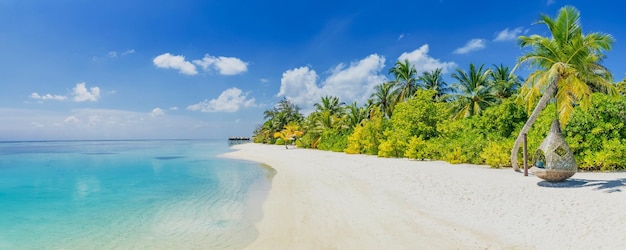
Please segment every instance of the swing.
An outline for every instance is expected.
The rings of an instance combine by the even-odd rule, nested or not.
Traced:
[[[533,155],[533,162],[531,172],[536,176],[547,181],[554,182],[562,181],[574,175],[577,170],[577,166],[573,154],[565,141],[560,129],[560,125],[558,119],[555,119],[551,126],[550,131],[542,143]]]

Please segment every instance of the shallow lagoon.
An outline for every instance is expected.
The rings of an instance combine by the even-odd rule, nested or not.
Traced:
[[[271,169],[262,168],[256,163],[217,158],[218,154],[230,151],[225,141],[169,141],[92,141],[50,142],[14,142],[0,143],[0,249],[188,249],[192,248],[213,249],[230,249],[239,248],[251,242],[257,236],[253,224],[261,218],[261,204],[267,193],[273,173]]]

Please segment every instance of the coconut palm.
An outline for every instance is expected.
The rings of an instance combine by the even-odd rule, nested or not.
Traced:
[[[374,93],[371,94],[370,98],[375,106],[379,106],[381,110],[388,118],[391,117],[395,103],[393,96],[393,90],[394,82],[386,82],[375,86]]]
[[[328,111],[331,115],[340,116],[342,115],[344,111],[344,107],[345,103],[339,101],[339,98],[334,96],[325,96],[321,98],[321,102],[319,103],[315,103],[314,106],[316,108],[316,112],[321,112]]]
[[[265,121],[259,129],[255,130],[255,136],[265,139],[261,140],[266,143],[271,143],[270,138],[274,133],[280,131],[286,125],[292,122],[299,123],[303,119],[301,113],[299,112],[300,108],[284,97],[283,99],[278,102],[276,106],[272,108],[264,111],[264,117]]]
[[[431,71],[425,71],[417,78],[418,82],[421,82],[423,87],[430,90],[434,90],[437,92],[434,96],[434,101],[443,101],[443,96],[448,93],[450,89],[447,84],[443,79],[442,71],[441,67]]]
[[[303,134],[299,127],[296,123],[290,123],[286,125],[285,126],[281,131],[274,133],[274,137],[276,138],[280,138],[285,142],[285,146],[287,150],[288,148],[288,142],[295,139]]]
[[[336,115],[332,113],[328,110],[318,111],[311,114],[314,123],[313,132],[320,133],[320,137],[323,131],[332,129],[341,128],[342,124],[342,117]]]
[[[511,73],[511,71],[508,66],[504,66],[503,64],[498,65],[493,65],[493,69],[490,75],[490,79],[493,85],[492,89],[495,96],[500,99],[508,98],[512,96],[517,92],[521,85],[522,79],[519,77]]]
[[[369,110],[364,107],[358,107],[356,101],[346,107],[347,112],[346,112],[344,120],[349,128],[353,128],[355,127],[368,117],[368,111]]]
[[[497,102],[497,98],[493,94],[491,89],[492,85],[489,80],[489,75],[492,73],[490,69],[483,70],[484,65],[482,65],[477,69],[473,63],[470,63],[470,69],[469,74],[462,69],[458,68],[456,70],[451,76],[459,82],[451,86],[456,92],[450,95],[455,101],[453,105],[453,119],[472,116],[481,114],[483,110]]]
[[[610,50],[614,40],[609,34],[599,33],[591,33],[584,35],[580,23],[580,12],[575,8],[567,5],[559,10],[557,17],[553,19],[546,15],[542,15],[537,23],[546,25],[552,37],[543,37],[539,35],[519,36],[519,43],[522,48],[531,48],[532,50],[518,58],[517,63],[514,69],[523,64],[527,64],[536,69],[526,80],[520,92],[520,97],[526,101],[528,109],[532,111],[515,142],[511,155],[511,162],[514,170],[518,171],[517,161],[518,151],[524,134],[528,132],[541,112],[550,100],[556,99],[557,112],[561,126],[565,126],[573,113],[574,105],[579,105],[584,109],[590,106],[592,86],[610,89],[615,89],[612,85],[612,75],[605,67],[600,64],[605,57],[604,52]]]
[[[417,72],[414,66],[410,63],[408,59],[405,59],[403,62],[399,61],[396,62],[394,67],[389,70],[389,73],[394,75],[394,81],[396,89],[396,97],[398,102],[401,102],[413,96],[413,95],[417,89],[417,80],[416,78]]]

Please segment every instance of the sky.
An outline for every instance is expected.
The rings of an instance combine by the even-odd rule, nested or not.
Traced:
[[[393,78],[387,73],[397,60],[408,59],[420,72],[442,67],[447,83],[453,84],[450,74],[458,68],[468,70],[470,63],[487,65],[502,64],[512,67],[523,52],[515,40],[520,35],[550,35],[544,25],[533,25],[542,13],[554,17],[562,6],[572,5],[580,9],[583,32],[602,32],[611,34],[616,41],[603,63],[619,82],[626,75],[626,16],[621,2],[604,0],[588,1],[541,0],[527,1],[492,1],[434,0],[390,1],[370,0],[348,1],[265,1],[231,0],[227,1],[195,0],[160,1],[0,0],[0,141],[35,140],[144,139],[222,139],[232,136],[250,136],[255,128],[263,122],[263,111],[272,108],[281,98],[287,98],[301,107],[305,114],[325,95],[338,96],[342,102],[362,104],[371,94],[374,86]],[[529,69],[521,68],[516,73],[524,78]]]

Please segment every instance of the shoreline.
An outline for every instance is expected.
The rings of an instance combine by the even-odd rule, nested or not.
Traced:
[[[224,157],[247,160],[269,165],[277,171],[272,181],[270,191],[263,205],[263,217],[257,224],[258,238],[246,249],[418,249],[431,248],[494,249],[617,248],[626,245],[626,210],[626,173],[578,173],[565,183],[547,183],[534,176],[526,177],[509,169],[491,169],[487,167],[463,164],[455,165],[437,161],[421,161],[339,153],[306,149],[285,149],[281,146],[248,143],[233,146],[234,151],[220,155]]]

